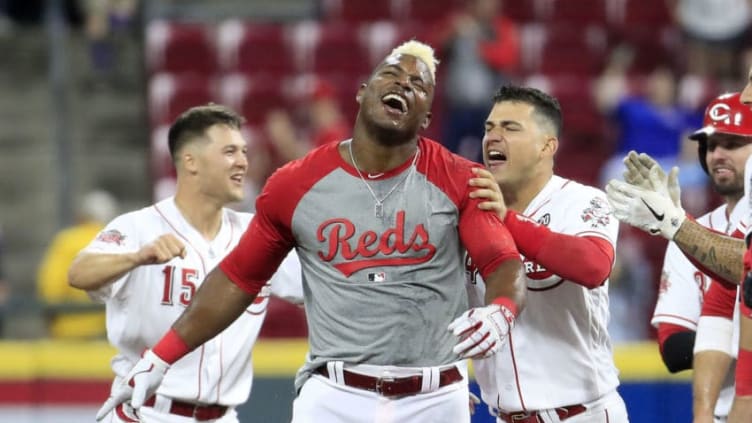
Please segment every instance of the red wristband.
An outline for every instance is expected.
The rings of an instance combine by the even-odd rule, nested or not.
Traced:
[[[192,350],[172,327],[152,349],[151,351],[168,364],[172,364],[176,361],[184,356]]]
[[[735,376],[735,390],[737,396],[752,396],[752,351],[740,348],[738,354]]]
[[[518,310],[517,304],[514,301],[507,297],[498,297],[492,301],[492,304],[496,304],[501,306],[509,310],[515,318],[517,316]]]

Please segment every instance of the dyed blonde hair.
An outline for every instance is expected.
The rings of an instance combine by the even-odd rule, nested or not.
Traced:
[[[416,57],[427,65],[433,81],[435,84],[435,76],[436,68],[439,62],[434,55],[434,50],[431,46],[416,40],[409,40],[394,48],[386,58],[398,55],[410,55]]]

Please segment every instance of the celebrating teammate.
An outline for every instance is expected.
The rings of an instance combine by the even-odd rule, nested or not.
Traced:
[[[295,247],[301,259],[309,334],[309,355],[295,382],[299,393],[293,405],[293,422],[470,422],[465,358],[492,355],[502,347],[524,300],[519,254],[510,235],[496,213],[480,210],[478,200],[469,198],[472,163],[449,152],[435,142],[417,135],[429,124],[434,93],[436,60],[430,47],[417,41],[410,41],[394,49],[359,88],[356,98],[360,106],[351,140],[327,144],[278,170],[268,181],[256,204],[257,214],[236,248],[211,272],[186,311],[113,392],[108,407],[130,399],[136,409],[160,384],[171,365],[222,330],[249,305],[288,251]],[[469,310],[463,282],[465,249],[486,281],[486,304]]]
[[[111,366],[116,376],[113,387],[115,394],[144,350],[154,344],[191,302],[204,277],[238,243],[253,215],[224,208],[228,203],[240,200],[243,195],[243,181],[247,170],[246,143],[240,131],[243,118],[219,104],[191,108],[176,120],[169,130],[169,147],[177,172],[176,195],[146,208],[116,217],[79,255],[70,268],[70,285],[87,291],[94,298],[106,303],[108,340],[119,350]],[[269,283],[259,280],[260,294],[239,313],[240,317],[224,331],[175,364],[154,396],[147,397],[137,416],[128,405],[120,405],[112,411],[98,416],[108,422],[131,422],[140,419],[145,422],[190,422],[197,421],[238,422],[234,407],[247,401],[252,383],[251,352],[265,315],[270,292],[298,301],[303,297],[299,263],[292,253]]]
[[[752,279],[749,275],[752,264],[752,251],[746,249],[743,240],[725,236],[704,228],[691,219],[687,219],[680,203],[676,168],[667,177],[662,170],[650,157],[632,162],[627,182],[611,181],[607,188],[609,200],[614,208],[614,214],[621,220],[656,235],[660,235],[670,240],[674,240],[681,250],[699,263],[700,270],[707,274],[713,273],[728,284],[741,283],[743,275],[747,275],[741,290],[740,317],[740,335],[738,356],[735,375],[735,399],[728,418],[729,423],[748,422],[752,417],[752,309]],[[752,155],[745,164],[745,194],[736,207],[744,207],[740,213],[740,222],[734,236],[749,235],[751,218],[750,213],[750,191],[752,187]],[[740,101],[748,107],[752,106],[752,68],[746,85],[740,96]],[[732,120],[743,119],[743,115],[737,113],[723,118]]]
[[[651,324],[657,327],[661,356],[671,372],[694,368],[693,381],[695,422],[725,421],[733,399],[733,372],[729,371],[737,353],[738,324],[734,324],[737,287],[714,283],[685,257],[672,241],[666,251],[658,299]],[[752,152],[752,111],[739,100],[740,94],[720,95],[706,107],[703,127],[689,137],[697,141],[700,165],[709,173],[713,187],[724,198],[724,204],[699,218],[697,222],[716,231],[730,234],[736,228],[745,207],[736,207],[744,193],[744,164]],[[627,162],[638,161],[633,152]]]
[[[626,407],[616,389],[619,383],[607,330],[608,318],[608,280],[613,264],[619,222],[612,217],[603,191],[555,175],[553,170],[562,120],[558,100],[534,88],[505,86],[496,93],[493,106],[485,123],[483,158],[488,171],[480,170],[472,183],[481,188],[470,196],[489,198],[483,207],[493,207],[503,219],[523,257],[528,294],[526,310],[517,319],[515,328],[501,352],[493,357],[474,360],[475,375],[481,387],[482,397],[501,422],[628,422]],[[471,267],[468,288],[471,304],[481,296],[487,286]]]

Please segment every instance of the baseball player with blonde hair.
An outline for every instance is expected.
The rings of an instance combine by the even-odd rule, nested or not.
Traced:
[[[106,405],[111,407],[128,400],[138,409],[182,357],[216,335],[248,306],[289,250],[295,247],[301,259],[306,312],[309,325],[309,355],[295,382],[299,392],[293,404],[293,422],[351,423],[394,422],[469,422],[466,358],[493,355],[502,347],[524,302],[519,254],[510,235],[497,214],[480,209],[468,183],[475,164],[449,152],[438,143],[417,134],[430,124],[436,64],[431,47],[417,41],[410,41],[392,50],[360,87],[355,98],[360,105],[351,140],[329,143],[280,168],[267,182],[256,204],[257,214],[236,248],[211,272],[185,313],[121,382]],[[463,281],[465,249],[486,281],[485,303],[469,310]]]
[[[230,109],[216,104],[190,108],[174,122],[169,131],[169,147],[177,172],[177,190],[174,196],[142,209],[118,216],[101,231],[94,241],[79,254],[69,270],[70,285],[87,291],[95,299],[105,303],[108,341],[119,350],[111,362],[115,377],[112,387],[115,394],[146,348],[155,344],[193,300],[205,277],[237,244],[252,218],[252,214],[236,212],[225,207],[229,203],[239,201],[243,196],[243,184],[247,169],[246,142],[240,131],[243,119]],[[175,364],[158,389],[143,400],[143,405],[137,412],[124,403],[113,408],[107,403],[97,416],[98,420],[109,422],[130,422],[181,423],[213,421],[227,423],[238,422],[235,407],[248,399],[253,377],[250,355],[265,315],[270,293],[298,302],[303,298],[299,262],[292,252],[276,273],[259,282],[259,295],[238,313],[239,317],[223,331]]]

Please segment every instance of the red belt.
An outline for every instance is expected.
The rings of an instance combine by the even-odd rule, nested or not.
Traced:
[[[171,403],[169,409],[169,413],[172,414],[193,418],[197,421],[206,421],[221,418],[226,412],[229,407],[215,404],[202,405],[170,399]],[[153,407],[156,401],[154,395],[144,403],[144,406]]]
[[[385,397],[394,397],[418,394],[422,391],[423,381],[423,377],[418,375],[406,377],[384,377],[380,378],[361,374],[343,370],[344,385],[356,388],[375,392]],[[464,378],[456,366],[439,371],[439,387],[443,387],[460,381]],[[329,378],[329,373],[326,366],[322,366],[314,370],[314,372]]]
[[[543,421],[538,411],[527,412],[521,411],[507,414],[499,411],[497,416],[503,421],[509,423],[542,423]],[[573,417],[586,411],[586,407],[580,404],[560,407],[554,409],[558,416],[559,420],[563,421],[570,417]]]

